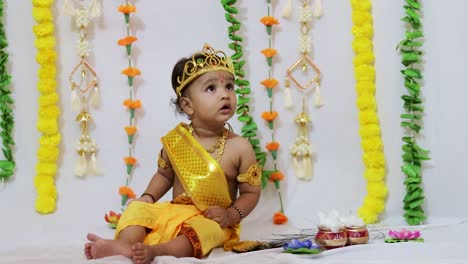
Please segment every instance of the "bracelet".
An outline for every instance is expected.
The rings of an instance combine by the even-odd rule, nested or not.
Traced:
[[[146,192],[144,193],[140,196],[140,198],[146,195],[150,196],[152,198],[153,202],[156,202],[156,200],[154,196],[151,194]]]
[[[232,203],[230,206],[231,207],[235,209],[238,213],[240,217],[240,221],[244,218],[244,214],[242,212],[237,206]]]

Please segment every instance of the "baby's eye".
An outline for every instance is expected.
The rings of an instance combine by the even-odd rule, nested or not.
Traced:
[[[207,87],[206,90],[206,91],[210,92],[214,92],[216,89],[214,85],[211,85]]]
[[[229,90],[234,90],[235,88],[233,84],[231,83],[230,83],[226,85],[226,89]]]

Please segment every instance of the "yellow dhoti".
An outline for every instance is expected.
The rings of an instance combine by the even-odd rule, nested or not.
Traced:
[[[185,235],[192,243],[195,257],[201,257],[209,253],[213,248],[221,246],[227,241],[239,240],[239,225],[223,229],[216,222],[204,217],[202,212],[210,206],[216,205],[226,208],[230,205],[231,201],[227,187],[227,183],[224,173],[218,164],[186,130],[184,125],[180,124],[162,139],[163,145],[177,176],[183,185],[185,192],[184,196],[193,204],[182,204],[167,202],[160,202],[152,204],[135,201],[129,205],[120,219],[117,228],[115,236],[117,238],[120,231],[131,225],[143,226],[151,230],[143,242],[150,245],[167,242],[180,235]]]

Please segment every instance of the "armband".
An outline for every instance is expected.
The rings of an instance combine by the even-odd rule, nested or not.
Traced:
[[[237,176],[237,181],[242,183],[245,182],[253,186],[259,186],[261,183],[262,167],[257,164],[252,164],[248,169],[246,173],[241,174]]]
[[[158,168],[165,169],[169,168],[170,167],[168,163],[162,158],[162,149],[161,151],[158,158]]]

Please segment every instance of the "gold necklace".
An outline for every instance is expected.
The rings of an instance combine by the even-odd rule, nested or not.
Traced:
[[[224,149],[228,133],[228,129],[224,129],[222,135],[219,137],[218,138],[216,143],[205,150],[210,153],[214,153],[217,149],[218,151],[216,161],[219,162],[224,152]],[[188,131],[193,137],[193,132],[194,130],[191,124],[189,124],[188,127]]]

